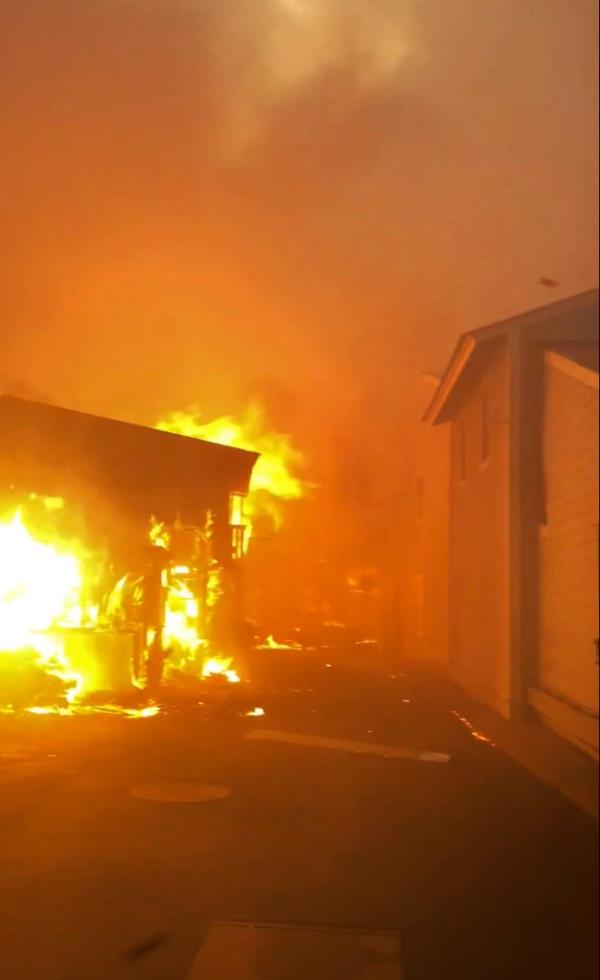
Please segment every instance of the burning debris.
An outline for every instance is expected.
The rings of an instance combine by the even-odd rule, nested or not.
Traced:
[[[240,677],[237,671],[232,668],[233,658],[221,657],[214,656],[205,661],[202,668],[202,676],[205,678],[221,678],[231,683],[240,683]]]
[[[94,607],[86,603],[90,577],[94,576],[94,558],[77,542],[68,542],[58,537],[46,542],[43,531],[27,525],[20,510],[0,525],[0,686],[2,703],[39,711],[82,703],[98,689],[98,667],[92,655],[87,670],[81,667],[84,638],[91,641],[100,659],[102,639],[129,636],[130,659],[115,682],[123,689],[130,685],[154,690],[160,682],[188,678],[239,683],[241,679],[233,658],[216,652],[211,641],[211,624],[223,593],[214,560],[208,557],[212,524],[207,521],[203,530],[177,527],[171,531],[154,520],[150,524],[147,566],[123,575]],[[188,565],[172,558],[171,547],[187,535],[191,543]]]
[[[304,649],[303,644],[295,642],[278,642],[273,635],[269,635],[263,643],[257,644],[256,649],[261,650],[284,650],[291,651],[293,650],[300,651]]]
[[[153,430],[7,397],[0,398],[0,503],[6,516],[0,520],[0,707],[40,713],[63,713],[75,710],[115,710],[133,717],[150,717],[159,710],[155,703],[140,707],[140,698],[155,697],[161,685],[200,683],[215,685],[237,684],[246,677],[240,601],[240,568],[256,518],[268,513],[277,527],[281,520],[279,501],[301,498],[306,488],[292,472],[300,457],[285,436],[266,433],[262,414],[252,410],[241,425],[228,418],[204,425],[182,413],[175,413]]]
[[[38,714],[110,707],[140,718],[156,713],[156,705],[139,706],[164,683],[237,684],[242,679],[242,658],[236,638],[236,622],[240,619],[239,598],[240,561],[239,528],[230,525],[231,499],[244,500],[256,454],[104,419],[4,397],[0,401],[0,705],[5,709],[30,709]],[[84,536],[74,537],[73,526],[81,526]]]

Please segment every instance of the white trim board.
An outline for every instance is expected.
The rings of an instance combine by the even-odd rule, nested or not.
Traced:
[[[568,375],[586,386],[599,390],[599,377],[598,373],[591,369],[577,363],[567,356],[559,354],[554,351],[546,351],[544,355],[545,363]]]

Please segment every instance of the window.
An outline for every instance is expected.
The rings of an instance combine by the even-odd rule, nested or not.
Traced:
[[[489,399],[487,393],[484,392],[481,399],[481,463],[486,462],[490,457],[491,433]]]
[[[425,580],[423,574],[413,574],[411,582],[412,588],[411,604],[412,608],[412,632],[414,636],[421,637],[424,635],[425,592]]]
[[[416,517],[419,519],[423,517],[424,495],[424,479],[421,477],[417,477],[415,490],[416,500]]]
[[[466,427],[463,419],[457,421],[457,446],[458,474],[460,482],[465,482],[467,477],[467,459],[466,436]]]
[[[236,527],[244,526],[244,497],[240,494],[232,493],[230,495],[229,522],[231,526]]]
[[[538,485],[538,510],[539,522],[542,527],[547,527],[548,523],[547,492],[547,479],[546,472],[541,468]]]
[[[245,553],[246,541],[245,533],[246,529],[244,526],[237,526],[232,528],[232,557],[236,562],[242,559]]]
[[[229,522],[232,530],[232,556],[234,560],[240,560],[245,553],[247,542],[246,532],[247,524],[244,513],[244,499],[242,495],[238,494],[230,494]]]

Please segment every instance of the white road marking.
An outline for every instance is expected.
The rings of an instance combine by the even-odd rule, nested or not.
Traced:
[[[131,790],[131,795],[146,800],[156,802],[179,803],[205,803],[223,799],[230,795],[231,790],[225,787],[192,782],[165,782],[136,785]]]
[[[365,742],[279,731],[256,729],[246,734],[249,739],[281,742],[287,744],[317,748],[322,748],[361,754],[375,755],[386,758],[396,758],[415,761],[438,763],[447,763],[451,757],[445,753],[414,749],[371,742]]]

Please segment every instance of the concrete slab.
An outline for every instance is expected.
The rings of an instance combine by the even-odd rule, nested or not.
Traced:
[[[277,980],[307,980],[310,976],[322,980],[401,980],[400,946],[398,934],[348,929],[226,922],[217,922],[212,924],[185,980]]]

